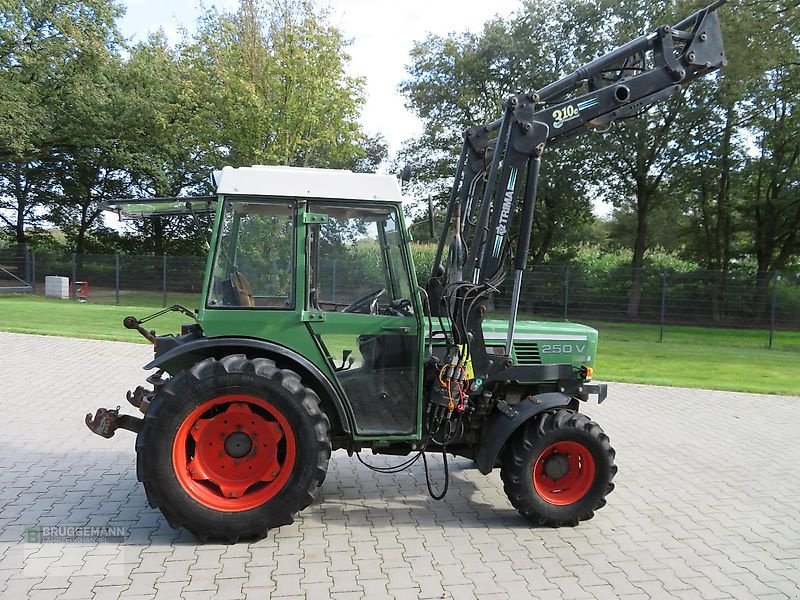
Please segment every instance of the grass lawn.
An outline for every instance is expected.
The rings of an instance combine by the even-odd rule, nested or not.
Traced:
[[[772,350],[766,349],[767,332],[762,330],[744,330],[675,326],[667,326],[663,343],[658,342],[658,326],[626,323],[586,323],[600,330],[600,344],[595,374],[599,380],[778,394],[800,395],[800,383],[797,376],[800,359],[800,332],[777,332]],[[160,295],[155,306],[145,296],[146,306],[118,306],[49,299],[28,295],[0,296],[0,330],[5,331],[147,343],[138,333],[122,328],[122,319],[128,315],[143,317],[160,309]],[[175,333],[189,318],[176,313],[170,313],[150,323],[150,327],[161,333]],[[191,309],[197,304],[186,303]]]
[[[150,291],[139,291],[121,290],[119,296],[119,306],[138,307],[152,307],[151,313],[163,306],[164,297],[162,292]],[[166,306],[180,304],[193,309],[197,307],[200,300],[200,294],[169,292],[166,297]],[[89,303],[93,304],[112,305],[116,304],[116,295],[113,289],[93,287],[90,291],[89,298]],[[45,299],[41,285],[36,297],[40,299]],[[30,295],[18,295],[17,298],[30,297]],[[4,296],[0,296],[1,301]]]
[[[102,304],[80,303],[76,301],[55,299],[29,295],[0,296],[0,330],[2,331],[133,342],[149,343],[135,331],[126,329],[121,324],[125,316],[132,315],[141,318],[160,310],[160,306],[118,306]],[[177,313],[169,313],[145,325],[148,329],[154,329],[160,333],[178,333],[182,323],[191,322],[187,316]]]
[[[800,358],[800,332],[776,332],[772,350],[767,349],[768,333],[763,330],[720,329],[680,326],[665,327],[664,342],[658,343],[658,325],[618,323],[588,323],[600,331],[598,356],[595,366],[597,377],[602,380],[789,395],[800,395],[800,380],[797,375]]]

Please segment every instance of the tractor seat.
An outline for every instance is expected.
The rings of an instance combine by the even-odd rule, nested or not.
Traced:
[[[230,282],[233,290],[238,301],[238,305],[241,306],[251,307],[255,306],[255,302],[251,285],[245,276],[240,271],[233,271],[230,276]]]

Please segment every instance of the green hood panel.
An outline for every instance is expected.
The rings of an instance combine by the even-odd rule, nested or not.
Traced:
[[[513,338],[512,357],[517,364],[547,364],[570,363],[576,367],[593,365],[596,353],[598,340],[598,331],[588,326],[567,322],[517,321]],[[488,319],[483,322],[483,331],[487,346],[504,347],[508,331],[508,322],[503,320]]]
[[[593,336],[597,337],[597,330],[584,325],[568,322],[529,321],[523,320],[518,320],[515,327],[515,339],[521,339],[519,334],[548,336],[580,336],[584,338]],[[484,337],[494,337],[501,334],[504,340],[508,330],[508,321],[495,319],[486,319],[483,323]]]

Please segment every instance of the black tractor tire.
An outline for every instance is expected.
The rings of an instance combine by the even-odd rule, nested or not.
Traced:
[[[136,442],[138,480],[143,483],[150,506],[159,509],[173,528],[185,528],[202,541],[236,542],[240,539],[260,539],[271,529],[292,523],[295,513],[310,505],[325,476],[331,452],[330,423],[315,392],[304,386],[298,373],[276,367],[275,362],[264,358],[249,359],[238,353],[218,359],[208,358],[175,375],[159,392],[148,409]],[[202,474],[214,473],[213,477],[195,479],[197,470]],[[223,488],[233,480],[237,488]],[[239,479],[225,479],[235,473]]]
[[[554,527],[573,526],[594,516],[594,512],[606,504],[605,497],[615,488],[612,480],[616,473],[615,452],[602,428],[585,415],[569,409],[557,409],[537,415],[518,429],[507,444],[502,460],[501,475],[505,491],[512,505],[533,525]]]

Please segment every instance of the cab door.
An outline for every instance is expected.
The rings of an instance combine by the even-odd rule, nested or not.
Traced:
[[[369,438],[388,436],[415,438],[420,434],[420,390],[421,328],[417,295],[397,206],[319,201],[308,203],[306,264],[308,277],[305,318],[350,407],[357,436]]]

